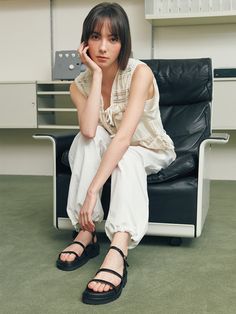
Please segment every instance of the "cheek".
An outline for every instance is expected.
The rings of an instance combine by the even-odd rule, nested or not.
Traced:
[[[118,56],[121,50],[121,45],[119,44],[117,44],[115,48],[115,52]]]
[[[95,50],[96,47],[95,47],[94,43],[89,41],[88,43],[89,49],[90,50],[88,50],[90,54],[93,54]]]

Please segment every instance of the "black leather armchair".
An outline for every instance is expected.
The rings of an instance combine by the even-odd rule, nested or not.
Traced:
[[[207,57],[202,59],[154,60],[143,60],[152,69],[157,81],[160,93],[160,108],[163,124],[166,131],[174,141],[177,158],[169,167],[147,177],[149,200],[149,226],[147,234],[181,238],[186,237],[197,237],[201,235],[202,230],[209,206],[209,196],[210,182],[207,171],[208,154],[212,143],[227,143],[229,138],[227,134],[219,134],[214,137],[211,133],[211,112],[212,90],[213,85],[211,60]],[[70,170],[68,162],[68,152],[72,141],[76,133],[66,135],[34,135],[38,139],[51,139],[54,149],[54,227],[61,229],[72,228],[66,212],[67,195],[70,178]],[[103,187],[102,202],[104,208],[105,218],[109,209],[110,191],[110,181],[108,180]]]

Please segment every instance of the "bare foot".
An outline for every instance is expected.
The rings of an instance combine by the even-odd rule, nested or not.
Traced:
[[[86,247],[92,240],[92,235],[91,233],[87,231],[81,230],[78,234],[74,240],[74,241],[78,241],[82,243]],[[77,244],[71,244],[62,251],[73,251],[79,255],[80,257],[84,250],[83,247]],[[61,254],[60,258],[62,261],[66,261],[70,262],[74,260],[76,258],[75,254],[74,254],[64,253],[66,254]],[[95,238],[95,243],[96,241],[96,236]]]
[[[124,267],[124,263],[123,259],[120,254],[120,253],[112,249],[110,249],[107,254],[102,265],[101,264],[101,268],[107,268],[113,270],[117,272],[122,276],[123,276]],[[113,285],[118,286],[122,280],[117,276],[108,272],[100,272],[93,278],[98,279],[100,279],[105,280],[112,283]],[[88,288],[89,288],[96,292],[106,292],[112,289],[114,289],[109,285],[93,281],[88,284]]]

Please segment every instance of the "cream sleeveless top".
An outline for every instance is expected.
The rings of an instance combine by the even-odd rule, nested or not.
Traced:
[[[174,146],[172,140],[166,133],[163,127],[160,115],[159,106],[159,90],[154,76],[153,75],[154,93],[153,98],[145,101],[144,111],[139,122],[131,141],[131,145],[135,146],[139,145],[152,150],[169,149],[174,150]],[[110,105],[107,109],[104,109],[103,98],[100,99],[100,107],[99,124],[103,126],[109,133],[111,137],[114,137],[121,123],[123,115],[127,107],[132,77],[135,69],[139,64],[144,64],[143,62],[130,58],[125,70],[118,70],[112,86]],[[89,94],[92,78],[91,71],[87,70],[81,73],[78,77],[75,78],[75,83],[77,87],[86,98]]]

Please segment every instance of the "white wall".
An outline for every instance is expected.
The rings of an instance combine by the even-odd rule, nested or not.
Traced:
[[[50,79],[51,75],[51,52],[50,29],[50,1],[48,0],[33,1],[29,0],[12,0],[4,1],[0,0],[0,43],[1,47],[0,52],[0,81],[12,81],[43,80]]]
[[[53,22],[52,34],[50,27],[50,0],[33,1],[29,0],[0,0],[0,42],[1,46],[0,53],[0,81],[10,81],[49,80],[51,76],[51,57],[58,50],[76,49],[79,45],[83,19],[94,4],[99,2],[92,0],[53,0],[53,10],[52,14]],[[218,25],[156,27],[154,31],[154,58],[175,58],[212,57],[214,66],[221,67],[236,67],[236,24]],[[52,174],[52,148],[50,143],[37,141],[32,139],[32,133],[39,133],[39,130],[0,130],[0,174]],[[144,0],[122,0],[118,2],[126,9],[130,20],[134,58],[151,58],[151,41],[152,35],[150,23],[145,20],[144,13]],[[209,169],[211,178],[216,179],[236,179],[235,163],[236,141],[236,132],[231,130],[231,137],[229,145],[214,147],[212,153],[212,161]],[[51,55],[51,39],[53,44],[53,50]]]
[[[209,171],[209,177],[214,180],[236,180],[236,130],[226,130],[224,131],[230,134],[230,138],[229,142],[225,145],[216,145],[212,146],[208,171]],[[222,133],[222,130],[218,131]]]
[[[236,24],[222,24],[218,25],[206,25],[184,26],[154,27],[154,57],[159,58],[189,58],[208,57],[212,58],[213,63],[213,67],[236,67]]]
[[[51,143],[48,141],[41,141],[40,143],[32,138],[32,135],[36,133],[41,133],[35,130],[29,129],[18,129],[20,130],[12,129],[0,130],[0,174],[4,175],[8,174],[9,175],[33,175],[31,174],[40,175],[52,175],[53,171],[52,164],[53,166],[53,149]]]
[[[87,0],[67,0],[69,1],[61,0],[54,0],[53,5],[53,35],[54,51],[59,50],[70,50],[77,49],[79,45],[82,31],[82,23],[91,8],[101,1]],[[133,47],[133,53],[135,58],[150,58],[151,54],[151,24],[145,20],[144,13],[144,0],[122,0],[118,3],[125,9],[129,18],[130,24]]]

